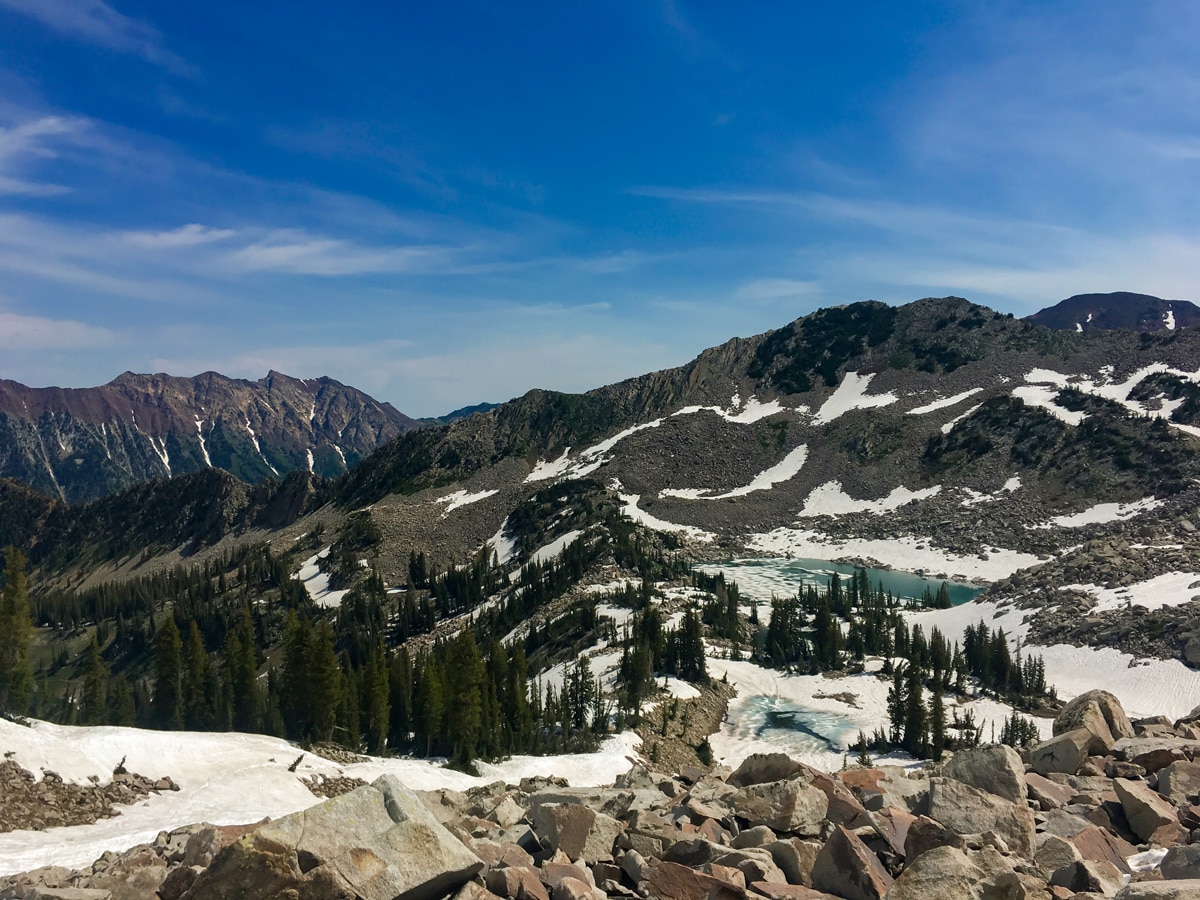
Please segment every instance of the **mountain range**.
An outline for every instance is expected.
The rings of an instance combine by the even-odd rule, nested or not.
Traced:
[[[81,389],[33,388],[0,379],[0,477],[15,478],[50,496],[74,503],[92,500],[148,480],[167,478],[216,467],[250,483],[304,469],[329,478],[343,473],[377,447],[416,426],[416,422],[389,405],[327,377],[303,380],[272,371],[258,381],[235,380],[210,371],[192,378],[125,373],[103,386]]]

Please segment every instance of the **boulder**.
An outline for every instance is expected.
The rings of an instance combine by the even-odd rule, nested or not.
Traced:
[[[1067,838],[1084,859],[1110,862],[1124,873],[1129,873],[1129,867],[1126,860],[1137,852],[1137,848],[1121,838],[1098,826],[1090,826]]]
[[[499,896],[516,900],[550,900],[549,893],[541,881],[537,869],[530,867],[506,867],[491,870],[487,873],[486,882],[488,890]]]
[[[812,872],[812,884],[815,889],[852,900],[881,900],[893,885],[893,879],[878,859],[853,832],[848,831],[844,826],[837,825],[817,856]]]
[[[1107,751],[1117,739],[1135,737],[1135,731],[1119,700],[1111,693],[1101,690],[1091,690],[1074,698],[1057,714],[1052,727],[1052,734],[1056,736],[1080,728],[1086,729],[1102,742]]]
[[[727,783],[737,788],[789,779],[807,768],[802,764],[782,753],[774,753],[768,754],[757,753],[749,755],[728,778]]]
[[[739,789],[730,801],[734,812],[752,826],[765,825],[776,831],[811,836],[819,834],[829,808],[829,802],[826,794],[800,777],[789,780],[753,785]]]
[[[994,873],[978,865],[960,849],[944,846],[927,851],[911,862],[897,879],[887,896],[887,900],[996,900],[1009,894],[998,890],[993,880],[1006,875],[1011,878],[1013,874],[1002,867]]]
[[[1025,773],[1027,789],[1029,798],[1037,802],[1043,811],[1059,808],[1069,803],[1074,795],[1074,790],[1067,785],[1061,784],[1035,772]]]
[[[232,900],[250,896],[267,898],[286,892],[296,898],[355,897],[364,900],[391,900],[402,896],[411,900],[434,900],[454,891],[482,870],[484,863],[448,832],[413,793],[388,774],[371,784],[269,824],[225,847],[183,896],[188,900]]]
[[[1015,852],[1028,858],[1033,851],[1035,825],[1033,813],[1024,803],[1016,804],[952,779],[938,777],[931,779],[929,816],[960,835],[981,834],[990,831],[994,832]]]
[[[747,895],[745,890],[721,881],[709,875],[675,863],[661,862],[651,870],[648,881],[649,895],[664,900],[746,900]]]
[[[1200,900],[1200,880],[1156,881],[1131,883],[1116,893],[1115,900]]]
[[[1093,893],[1109,896],[1114,895],[1124,884],[1122,873],[1110,863],[1101,861],[1081,860],[1069,864],[1053,872],[1049,885],[1064,887],[1076,893]]]
[[[795,838],[778,841],[766,847],[776,865],[783,873],[790,884],[807,886],[811,887],[812,883],[811,873],[822,845],[814,842],[810,842]]]
[[[1048,879],[1055,872],[1076,862],[1081,861],[1083,857],[1076,846],[1067,839],[1054,835],[1039,835],[1039,842],[1033,857],[1034,864]]]
[[[997,744],[958,751],[942,768],[942,775],[1003,798],[1013,803],[1023,803],[1027,795],[1024,765],[1018,753],[1011,747],[1001,744]]]
[[[1157,790],[1177,806],[1185,805],[1193,798],[1200,794],[1200,764],[1188,761],[1174,761],[1158,772]]]
[[[611,861],[615,840],[625,827],[622,823],[581,803],[543,803],[533,808],[533,826],[535,832],[551,850],[563,852],[572,859],[581,859],[589,864],[601,861]]]
[[[1095,735],[1085,729],[1075,729],[1061,734],[1034,746],[1030,752],[1031,765],[1038,774],[1045,776],[1055,773],[1075,774],[1082,769],[1094,749],[1103,749]]]
[[[1153,738],[1139,737],[1118,740],[1113,746],[1112,751],[1115,758],[1135,763],[1144,767],[1148,773],[1155,773],[1177,761],[1185,761],[1200,751],[1200,745],[1196,741],[1179,738]]]
[[[959,835],[939,822],[927,816],[918,816],[910,825],[906,835],[904,847],[904,856],[908,864],[923,854],[938,847],[949,846],[962,849],[964,842]]]
[[[838,773],[836,778],[848,786],[866,809],[876,811],[888,807],[897,807],[915,815],[922,811],[928,792],[928,782],[924,779],[909,778],[904,769],[892,765],[867,769],[848,769]]]
[[[1149,840],[1156,830],[1163,826],[1179,824],[1175,809],[1168,801],[1143,782],[1115,779],[1113,784],[1131,830],[1143,841]]]
[[[1174,846],[1169,848],[1160,865],[1160,870],[1164,879],[1174,880],[1189,879],[1200,879],[1200,845],[1193,844],[1189,845]]]

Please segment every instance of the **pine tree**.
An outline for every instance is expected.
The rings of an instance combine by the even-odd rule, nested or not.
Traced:
[[[902,745],[906,750],[915,756],[925,756],[928,734],[927,713],[923,698],[922,671],[915,661],[909,663],[906,679],[906,698],[903,728]]]
[[[109,670],[102,658],[98,641],[94,633],[84,658],[83,673],[83,688],[81,699],[80,722],[84,724],[105,724],[108,719],[108,709],[107,698]]]
[[[184,725],[191,730],[211,730],[217,726],[217,696],[213,688],[217,686],[209,656],[205,649],[198,625],[193,619],[190,625],[188,638],[183,651],[183,669],[182,676]]]
[[[942,759],[947,742],[945,708],[942,690],[940,684],[935,686],[929,705],[929,757],[936,761]]]
[[[12,545],[5,549],[5,583],[3,596],[0,600],[0,714],[25,715],[28,711],[33,689],[33,678],[29,658],[29,649],[34,635],[26,583],[26,561],[24,555]]]
[[[382,644],[377,642],[372,649],[367,663],[363,684],[363,716],[366,734],[366,744],[368,752],[379,755],[384,752],[389,729],[390,707],[388,666]]]
[[[172,614],[168,614],[158,632],[156,640],[152,718],[156,727],[168,730],[177,730],[183,728],[181,685],[182,664],[180,635]]]

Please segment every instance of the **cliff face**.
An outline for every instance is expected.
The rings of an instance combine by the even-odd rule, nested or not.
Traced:
[[[414,426],[414,421],[391,406],[329,378],[302,380],[274,372],[257,381],[232,379],[211,372],[190,378],[126,373],[106,385],[84,389],[34,388],[0,379],[0,477],[13,477],[47,494],[75,503],[89,501],[144,481],[219,467],[248,482],[306,469],[325,476],[341,475],[372,450]]]

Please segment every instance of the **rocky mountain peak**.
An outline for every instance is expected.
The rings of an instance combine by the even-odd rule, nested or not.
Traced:
[[[1200,324],[1200,307],[1186,300],[1167,300],[1151,295],[1128,292],[1077,294],[1027,317],[1027,321],[1054,329],[1082,331],[1097,329],[1125,329],[1143,332],[1168,331]]]

